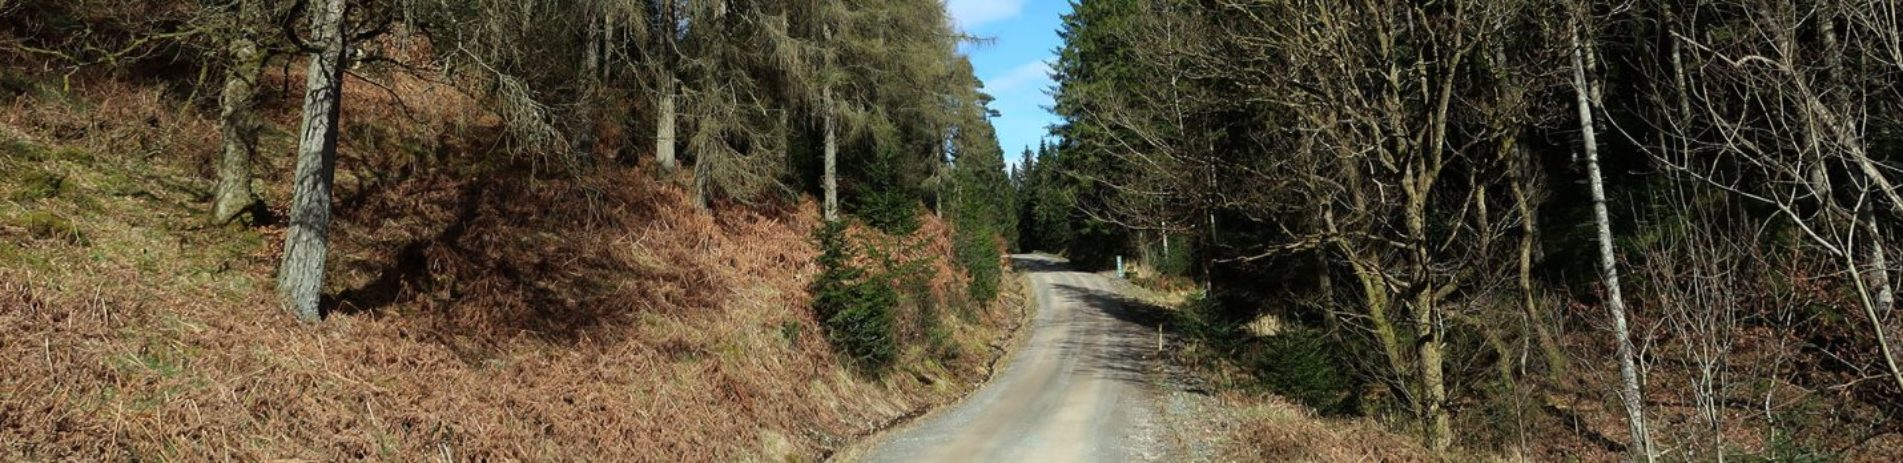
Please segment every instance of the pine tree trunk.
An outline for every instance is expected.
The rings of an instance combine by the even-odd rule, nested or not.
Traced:
[[[251,188],[252,174],[251,162],[257,150],[259,124],[254,111],[257,83],[264,64],[264,54],[257,42],[246,33],[240,32],[229,41],[227,53],[230,62],[225,71],[225,81],[220,101],[220,119],[222,142],[222,155],[219,167],[219,181],[215,190],[214,219],[219,223],[228,223],[260,202]]]
[[[694,172],[693,189],[696,208],[707,212],[711,207],[711,187],[710,182],[713,152],[698,152]]]
[[[573,158],[577,165],[586,167],[593,164],[593,155],[596,142],[596,114],[602,98],[602,57],[604,29],[601,25],[605,22],[590,18],[588,24],[583,53],[582,99],[579,103],[577,122],[574,132]]]
[[[337,130],[346,49],[343,34],[343,21],[347,0],[323,0],[314,11],[312,27],[313,44],[320,48],[311,57],[295,175],[295,182],[285,249],[279,275],[279,292],[285,306],[302,321],[318,321],[321,316],[319,302],[324,279],[324,266],[327,252],[332,188],[336,160]]]
[[[1606,293],[1606,301],[1612,317],[1622,384],[1621,397],[1626,411],[1632,442],[1630,450],[1645,461],[1653,461],[1655,457],[1646,428],[1634,349],[1630,336],[1624,303],[1620,285],[1605,196],[1602,172],[1599,164],[1595,122],[1591,106],[1590,88],[1586,76],[1585,54],[1579,24],[1575,23],[1571,38],[1573,47],[1573,82],[1588,172],[1599,253],[1599,268]]]
[[[823,91],[822,103],[823,135],[823,164],[824,216],[827,221],[838,221],[838,199],[836,161],[837,156],[836,121],[833,113],[832,90],[828,88]]]
[[[943,139],[938,139],[934,146],[933,151],[938,180],[937,190],[934,196],[934,206],[933,210],[936,217],[943,218],[946,197],[951,194],[955,194],[957,187],[953,178],[952,167],[946,159]],[[947,194],[948,189],[955,193]]]
[[[656,148],[656,160],[663,172],[672,172],[677,168],[676,151],[676,98],[679,85],[673,77],[669,76],[664,84],[657,101]]]
[[[652,29],[652,43],[658,55],[655,59],[658,73],[657,80],[659,87],[656,98],[656,141],[655,158],[660,169],[665,173],[672,173],[679,165],[676,157],[677,127],[677,116],[676,101],[680,87],[676,40],[679,22],[675,0],[661,0],[653,11],[656,15],[650,25]]]

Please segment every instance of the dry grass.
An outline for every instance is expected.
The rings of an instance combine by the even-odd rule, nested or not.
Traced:
[[[1650,433],[1662,461],[1903,461],[1903,442],[1883,398],[1864,390],[1885,382],[1872,347],[1847,340],[1863,321],[1814,315],[1794,329],[1781,327],[1761,318],[1738,324],[1724,353],[1715,411],[1721,424],[1714,426],[1698,405],[1698,358],[1680,334],[1664,328],[1670,321],[1657,319],[1651,300],[1637,297],[1632,325],[1650,328],[1639,344],[1645,354],[1646,411]],[[1503,390],[1492,379],[1458,390],[1454,403],[1455,461],[1620,461],[1630,442],[1624,410],[1614,390],[1619,378],[1602,309],[1577,301],[1562,304],[1571,315],[1559,346],[1571,367],[1557,374],[1535,367],[1511,390]],[[1375,402],[1386,399],[1382,386],[1369,386],[1362,407],[1374,417],[1322,417],[1273,395],[1225,391],[1222,402],[1245,411],[1229,419],[1230,433],[1220,442],[1227,459],[1248,461],[1411,461],[1424,459],[1418,422],[1408,418],[1400,406]],[[1192,344],[1186,363],[1209,384],[1228,386],[1253,384],[1249,374],[1219,355],[1208,355]],[[1772,294],[1786,300],[1832,301],[1849,295],[1806,288],[1781,292],[1758,290],[1747,294]],[[1145,291],[1138,291],[1144,299],[1165,307],[1187,298],[1186,292]],[[1266,316],[1246,327],[1259,337],[1274,333],[1279,321]],[[1772,277],[1801,283],[1821,280],[1801,271],[1784,271]],[[1469,362],[1469,377],[1492,374],[1492,360]],[[1807,308],[1854,307],[1852,302],[1838,300]]]
[[[1226,461],[1331,462],[1421,462],[1432,461],[1428,453],[1417,442],[1395,434],[1368,420],[1350,420],[1318,417],[1300,405],[1278,397],[1229,394],[1224,401],[1241,405],[1236,413],[1236,425],[1224,439],[1226,443],[1219,458]]]
[[[1815,351],[1794,333],[1761,326],[1738,330],[1731,353],[1726,354],[1723,382],[1715,409],[1721,422],[1716,430],[1698,405],[1697,365],[1671,338],[1656,339],[1647,351],[1645,402],[1649,430],[1657,450],[1667,460],[1715,461],[1720,454],[1733,461],[1897,461],[1903,458],[1903,449],[1894,437],[1894,425],[1882,408],[1860,400],[1845,387],[1808,387],[1804,381],[1851,385],[1856,381],[1831,376],[1842,373],[1801,365]],[[1540,384],[1534,402],[1539,409],[1529,411],[1524,440],[1531,442],[1524,451],[1538,461],[1571,456],[1589,460],[1617,460],[1630,442],[1625,413],[1612,387],[1619,377],[1609,354],[1612,348],[1594,332],[1577,332],[1566,337],[1566,350],[1577,354],[1573,368],[1549,384]]]
[[[696,210],[679,182],[616,166],[581,178],[539,172],[534,161],[497,152],[492,120],[470,109],[479,106],[423,79],[392,78],[390,93],[360,84],[348,96],[329,292],[339,310],[321,325],[302,326],[275,308],[270,283],[282,229],[246,230],[204,225],[216,131],[199,111],[182,111],[158,89],[107,80],[87,82],[70,98],[17,98],[0,118],[0,151],[0,172],[42,170],[65,178],[62,195],[0,207],[0,360],[0,460],[266,460],[593,460],[631,461],[810,460],[917,408],[953,399],[981,375],[1010,310],[991,303],[930,312],[948,327],[947,349],[909,348],[903,369],[881,378],[863,378],[840,366],[808,307],[816,210],[811,201],[760,208],[718,205],[713,213]],[[899,246],[905,259],[924,262],[935,308],[962,307],[943,222],[927,218],[922,239]],[[275,206],[286,203],[291,101],[266,102],[278,131],[266,134],[259,193]],[[70,220],[84,241],[38,237],[16,222],[40,213]],[[0,198],[21,187],[9,174],[0,174]]]

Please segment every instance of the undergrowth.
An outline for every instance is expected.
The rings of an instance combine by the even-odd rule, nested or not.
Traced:
[[[856,365],[865,370],[876,373],[890,366],[898,351],[893,331],[894,313],[899,298],[890,275],[861,268],[862,256],[846,234],[847,228],[843,222],[831,221],[819,228],[816,238],[821,252],[818,261],[822,271],[812,285],[815,312],[825,325],[828,338]]]
[[[884,376],[898,365],[936,365],[970,360],[965,352],[979,350],[961,339],[957,327],[984,322],[999,298],[972,299],[952,290],[944,277],[957,275],[941,253],[949,250],[941,235],[945,231],[942,222],[930,221],[912,235],[888,235],[873,228],[852,227],[845,222],[826,223],[816,228],[813,241],[820,251],[817,261],[820,271],[808,288],[813,295],[813,311],[823,326],[827,339],[845,360],[863,374],[872,377]]]
[[[1299,325],[1288,325],[1271,334],[1261,335],[1250,332],[1246,326],[1250,320],[1233,315],[1237,309],[1224,306],[1221,298],[1193,297],[1176,312],[1175,326],[1199,348],[1196,352],[1208,363],[1228,365],[1249,375],[1252,380],[1239,383],[1286,397],[1324,414],[1336,414],[1348,411],[1352,390],[1358,386],[1343,367],[1347,362],[1336,354],[1339,350],[1323,331]]]
[[[72,94],[49,99],[22,93],[0,117],[0,330],[16,341],[0,346],[0,461],[193,460],[428,460],[809,461],[889,420],[956,397],[986,372],[986,345],[1000,336],[1008,312],[995,301],[956,301],[965,277],[952,263],[948,225],[924,215],[911,235],[853,231],[855,264],[886,285],[855,278],[850,307],[821,318],[810,290],[820,278],[817,207],[811,200],[750,208],[716,203],[711,213],[695,207],[685,179],[659,178],[636,167],[610,166],[588,175],[561,177],[492,151],[499,131],[474,102],[423,78],[348,85],[344,125],[381,128],[374,140],[350,136],[341,144],[327,301],[337,310],[321,326],[300,325],[278,309],[271,286],[284,225],[244,228],[207,224],[216,133],[211,114],[190,110],[165,89],[112,80],[77,80]],[[269,130],[257,160],[258,192],[268,205],[286,204],[293,139]],[[864,338],[891,346],[862,357],[890,362],[884,376],[860,376],[842,360],[859,356],[829,342],[834,324],[875,326]],[[295,98],[272,98],[261,109],[272,127],[295,127]],[[294,67],[267,75],[264,88],[303,81]]]
[[[1373,418],[1355,415],[1354,391],[1360,386],[1344,367],[1349,362],[1332,352],[1331,340],[1321,330],[1297,325],[1282,325],[1267,335],[1251,328],[1253,307],[1193,292],[1171,310],[1169,326],[1185,346],[1172,352],[1171,361],[1184,366],[1192,384],[1208,384],[1206,392],[1219,398],[1225,409],[1210,418],[1222,422],[1225,430],[1210,436],[1221,461],[1296,461],[1341,462],[1376,461],[1413,462],[1435,461],[1413,436],[1392,430]],[[1448,458],[1452,461],[1487,461],[1473,456]]]
[[[897,236],[910,235],[920,227],[918,197],[911,193],[908,186],[901,183],[899,153],[895,152],[891,143],[875,143],[873,159],[861,166],[862,173],[857,177],[869,180],[853,190],[851,213],[873,227],[888,234]]]

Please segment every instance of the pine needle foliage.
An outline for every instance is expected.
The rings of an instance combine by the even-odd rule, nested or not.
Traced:
[[[859,266],[861,252],[848,236],[846,224],[834,220],[822,226],[814,235],[822,254],[817,258],[822,270],[811,286],[815,313],[825,326],[827,337],[849,361],[864,372],[876,374],[890,367],[898,352],[894,331],[895,317],[894,311],[900,299],[890,278]]]

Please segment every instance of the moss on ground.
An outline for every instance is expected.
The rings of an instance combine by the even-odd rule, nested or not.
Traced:
[[[31,162],[38,162],[46,160],[50,153],[44,148],[40,146],[0,134],[0,158],[7,160],[13,160]]]
[[[0,267],[39,270],[45,270],[48,264],[46,257],[23,249],[11,240],[0,239]]]
[[[13,220],[15,226],[26,229],[29,234],[35,238],[60,240],[74,245],[85,244],[86,240],[84,235],[81,231],[72,221],[50,212],[44,211],[31,211]]]
[[[30,202],[54,198],[60,195],[66,183],[65,177],[41,170],[30,170],[17,177],[17,187],[9,197],[12,201],[21,202]]]
[[[90,166],[96,163],[97,159],[91,151],[82,148],[69,146],[65,147],[61,147],[51,150],[48,155],[48,160],[65,161],[80,165]]]
[[[117,171],[104,171],[96,180],[98,191],[104,194],[117,197],[154,197],[137,179],[123,172]]]

